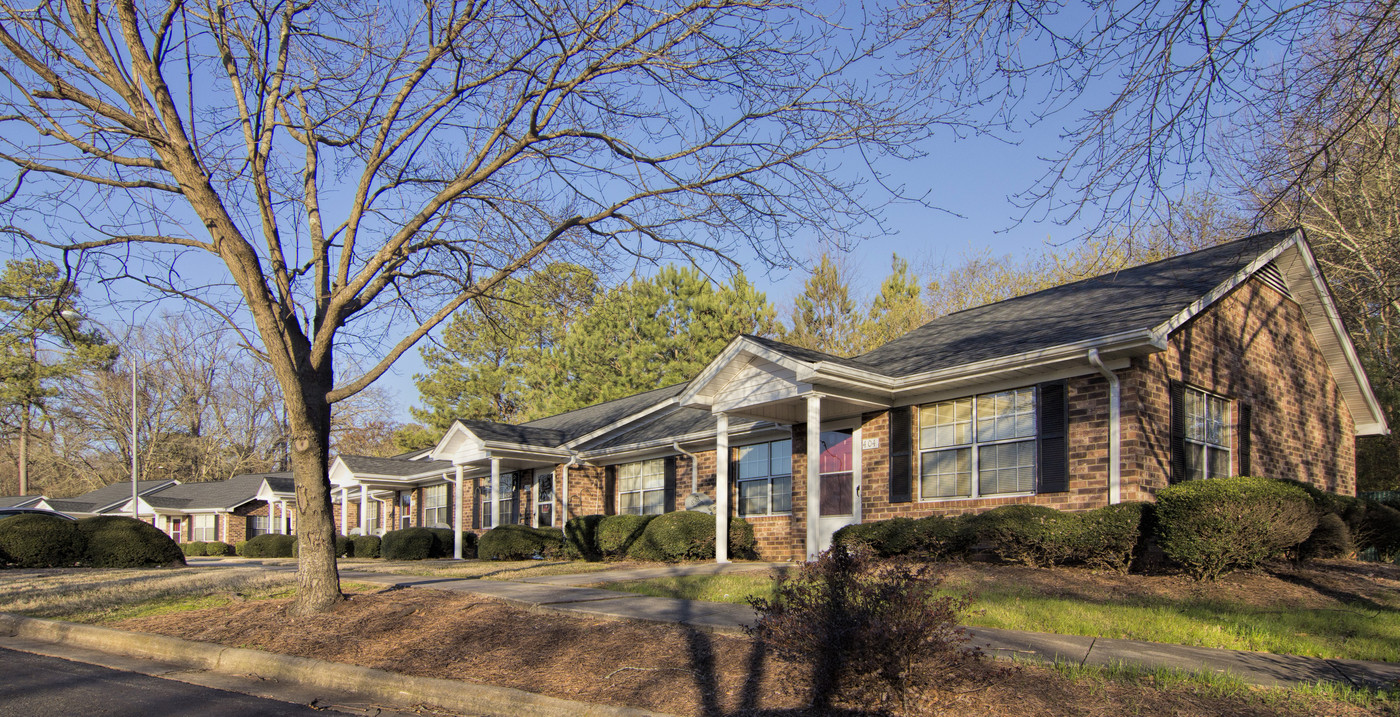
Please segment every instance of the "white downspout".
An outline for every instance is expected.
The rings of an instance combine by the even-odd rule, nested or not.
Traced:
[[[561,530],[565,529],[569,518],[568,514],[569,506],[569,468],[579,464],[578,454],[573,454],[567,463],[563,465],[560,474],[560,485],[559,492],[562,500],[560,514],[560,524]]]
[[[1109,384],[1110,413],[1109,426],[1109,504],[1117,504],[1121,502],[1121,412],[1120,381],[1116,374],[1107,368],[1096,349],[1089,349],[1087,359],[1106,378]]]
[[[698,461],[695,455],[681,447],[678,442],[674,441],[672,443],[673,449],[687,457],[690,461],[691,489],[692,494],[698,492]]]

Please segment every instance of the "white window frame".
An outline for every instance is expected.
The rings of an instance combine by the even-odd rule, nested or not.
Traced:
[[[555,527],[557,520],[554,509],[555,495],[555,474],[551,471],[536,470],[533,475],[533,485],[531,498],[533,503],[532,520],[532,527]],[[540,509],[547,504],[551,506],[550,515],[550,526],[541,526],[541,520]],[[550,486],[548,501],[541,501],[541,484],[547,478]]]
[[[191,542],[212,542],[217,540],[217,521],[214,514],[192,514],[191,521],[189,530]],[[200,526],[201,522],[207,520],[208,526]]]
[[[1184,448],[1187,452],[1187,480],[1197,480],[1231,476],[1234,472],[1232,444],[1233,432],[1231,428],[1232,410],[1231,401],[1221,396],[1189,386],[1184,386],[1183,407],[1186,430],[1183,439]],[[1225,472],[1219,475],[1211,475],[1209,466],[1212,455],[1222,451],[1225,455]],[[1219,409],[1218,436],[1219,442],[1212,441],[1210,435],[1211,407]],[[1191,452],[1199,452],[1198,471],[1191,471],[1190,458]],[[1193,416],[1193,397],[1196,406],[1205,408],[1205,415]]]
[[[270,515],[266,516],[254,515],[249,517],[251,521],[247,529],[249,538],[259,535],[271,534],[273,525],[273,520]]]
[[[745,517],[758,517],[791,514],[792,480],[792,438],[784,438],[742,445],[734,447],[735,503],[736,514]],[[747,477],[743,474],[741,457],[746,449],[755,449],[759,446],[766,446],[767,456],[764,460],[768,467],[764,473]],[[761,512],[744,512],[743,487],[745,483],[763,483],[765,487],[765,510]],[[786,478],[788,482],[787,498],[788,510],[777,511],[773,510],[775,491],[773,487],[774,480]],[[786,472],[775,470],[772,450],[775,445],[787,443],[787,459]]]
[[[448,485],[444,484],[425,486],[423,490],[423,511],[425,527],[451,527],[451,517],[448,496],[449,492]]]
[[[664,495],[665,489],[665,457],[620,464],[616,467],[616,486],[617,496],[616,505],[618,514],[659,515],[666,512]],[[623,472],[633,466],[638,466],[638,478],[642,480],[641,487],[630,490],[623,490]],[[660,510],[651,514],[646,511],[648,494],[661,493]],[[626,495],[636,495],[638,500],[636,511],[624,506]],[[654,486],[648,486],[645,480],[651,476],[659,479]]]
[[[943,400],[920,405],[918,410],[919,424],[917,433],[919,458],[917,478],[919,502],[938,502],[977,499],[991,497],[999,498],[1032,496],[1036,494],[1035,482],[1039,474],[1039,458],[1037,446],[1040,431],[1038,410],[1040,399],[1038,388],[1031,386],[1022,386]],[[983,493],[980,461],[982,449],[996,446],[1031,443],[1032,488],[1026,491]],[[1031,399],[1028,414],[1032,427],[1029,435],[1016,435],[1011,437],[981,440],[981,424],[992,419],[979,415],[983,399],[1005,394],[1015,395],[1024,391],[1029,392]],[[924,462],[933,454],[968,450],[970,475],[968,495],[924,496]],[[970,412],[967,422],[957,421],[952,425],[967,423],[968,442],[925,448],[925,412],[944,404],[955,404],[959,402],[970,402]],[[1023,412],[1013,412],[1010,416],[1012,420]]]

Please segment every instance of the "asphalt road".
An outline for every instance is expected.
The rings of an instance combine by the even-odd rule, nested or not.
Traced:
[[[6,715],[101,717],[167,715],[198,715],[202,717],[247,717],[264,715],[279,717],[327,716],[327,712],[287,703],[87,664],[0,648],[0,707]]]

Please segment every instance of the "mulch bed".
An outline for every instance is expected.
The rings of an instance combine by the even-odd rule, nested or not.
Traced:
[[[766,656],[746,637],[705,633],[671,625],[602,620],[520,608],[486,598],[454,592],[415,588],[356,594],[332,611],[311,617],[289,616],[286,600],[255,600],[222,607],[125,620],[114,627],[384,669],[408,674],[492,684],[586,702],[632,706],[681,715],[806,715],[806,678],[803,668]],[[1319,705],[1279,705],[1256,694],[1220,699],[1194,687],[1161,688],[1108,681],[1068,680],[1045,668],[987,663],[947,683],[944,690],[923,696],[911,712],[923,714],[1074,715],[1117,717],[1127,714],[1176,715],[1262,715],[1315,713]],[[1326,705],[1328,714],[1365,715],[1367,711],[1346,705]],[[865,705],[847,705],[844,714],[876,714]]]

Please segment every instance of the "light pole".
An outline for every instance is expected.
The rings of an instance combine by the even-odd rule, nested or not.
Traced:
[[[139,521],[138,456],[137,380],[137,366],[134,354],[128,356],[131,372],[131,413],[130,436],[131,464],[131,484],[132,492],[131,517]],[[115,333],[103,323],[95,319],[83,316],[75,311],[67,310],[60,313],[65,318],[75,322],[90,321],[98,326],[111,336],[114,342],[120,345]]]

